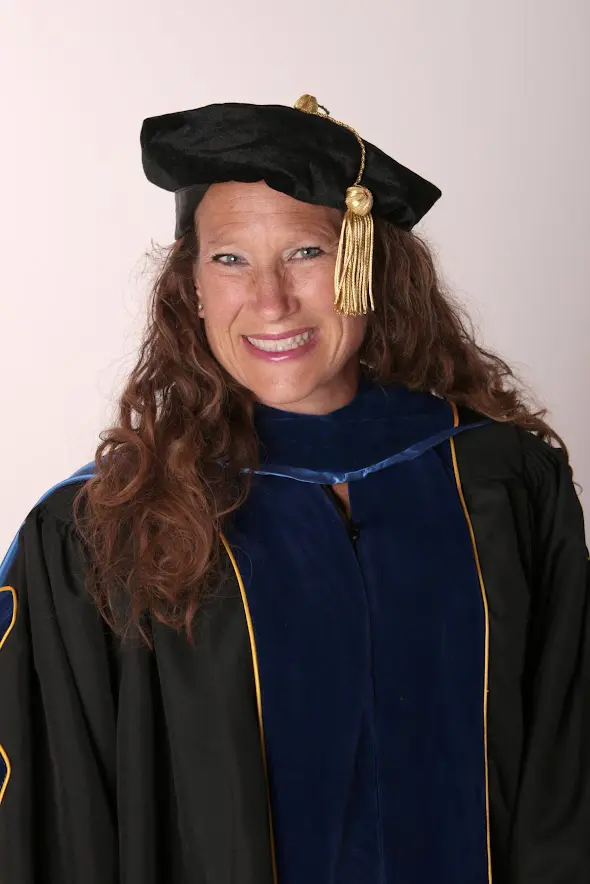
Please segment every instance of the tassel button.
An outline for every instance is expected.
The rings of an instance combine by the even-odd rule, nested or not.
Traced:
[[[347,207],[354,215],[365,216],[370,213],[373,205],[373,197],[369,189],[361,185],[353,185],[347,189],[345,201]]]

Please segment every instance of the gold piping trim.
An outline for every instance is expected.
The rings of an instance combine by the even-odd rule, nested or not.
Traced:
[[[0,592],[11,592],[13,599],[13,611],[11,621],[4,635],[0,641],[0,651],[4,645],[16,622],[17,610],[17,597],[15,589],[9,586],[0,587]],[[0,753],[6,766],[6,774],[4,781],[0,787],[0,805],[2,802],[11,776],[12,770],[10,760],[2,744],[0,744]]]
[[[1,806],[11,775],[11,766],[9,758],[6,752],[0,743],[0,754],[2,757],[6,766],[6,775],[4,781],[0,790],[0,804]]]
[[[17,599],[16,592],[14,588],[10,586],[5,586],[0,588],[0,592],[11,592],[13,599],[13,612],[12,616],[11,621],[4,635],[0,641],[0,650],[3,647],[8,637],[14,626],[16,621],[17,605]]]
[[[260,733],[269,817],[271,855],[274,884],[278,884],[278,879],[271,802],[265,739],[264,732],[260,679],[256,643],[253,624],[244,583],[234,555],[224,533],[220,532],[221,539],[233,567],[240,591],[248,628],[253,666],[259,726]]]
[[[485,652],[483,708],[484,732],[485,795],[486,811],[486,832],[488,871],[488,884],[492,884],[490,821],[488,742],[488,730],[487,726],[488,710],[489,670],[490,630],[489,610],[487,596],[474,529],[464,496],[456,452],[455,439],[451,436],[450,443],[454,473],[458,493],[468,527],[471,540],[480,587],[485,616]],[[451,402],[454,418],[454,428],[459,427],[459,416],[456,404]]]

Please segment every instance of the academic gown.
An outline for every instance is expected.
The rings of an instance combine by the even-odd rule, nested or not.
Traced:
[[[85,473],[77,479],[54,490],[28,514],[2,578],[7,587],[0,594],[0,744],[5,773],[0,799],[0,867],[3,884],[120,882],[126,884],[262,884],[275,882],[289,846],[288,825],[300,796],[285,767],[289,734],[280,734],[281,720],[290,712],[288,688],[282,708],[278,680],[272,676],[272,631],[264,626],[266,579],[256,585],[248,568],[256,549],[244,532],[246,506],[227,527],[217,592],[204,603],[195,625],[194,642],[153,622],[154,651],[112,637],[83,591],[84,556],[72,522],[72,502]],[[399,847],[381,879],[388,884],[423,884],[442,879],[434,866],[429,877],[416,878],[405,843],[418,816],[412,786],[427,800],[430,773],[434,809],[424,804],[426,840],[413,846],[420,875],[426,867],[420,854],[439,853],[446,839],[459,846],[464,831],[481,880],[510,884],[585,884],[590,880],[590,658],[588,642],[588,559],[581,511],[564,454],[514,426],[487,422],[469,412],[442,414],[436,402],[436,420],[415,421],[396,437],[387,474],[404,469],[404,519],[394,498],[399,528],[415,543],[412,526],[425,516],[412,502],[423,498],[421,466],[428,461],[450,479],[444,497],[459,563],[438,544],[439,559],[471,593],[464,618],[458,608],[443,660],[448,678],[419,665],[425,643],[397,627],[389,660],[383,634],[378,647],[397,689],[405,678],[415,690],[409,714],[402,694],[381,692],[378,702],[391,704],[387,731],[399,745],[384,761],[394,771],[404,800],[397,807],[391,791],[383,808],[390,826],[384,835]],[[320,703],[343,717],[344,729],[331,735],[336,756],[351,729],[345,690],[360,672],[373,672],[360,631],[350,635],[353,665],[341,648],[327,648],[347,670],[340,682],[318,684],[315,713],[325,725]],[[278,483],[323,507],[323,518],[338,517],[316,479],[311,482],[265,469],[253,479],[252,504]],[[450,750],[450,780],[445,784],[445,759],[437,756],[435,708],[448,726],[453,710],[464,716]],[[362,827],[374,810],[374,789],[362,790],[370,780],[360,775],[354,789],[352,822]],[[367,709],[368,693],[351,690],[359,717],[374,726],[355,730],[375,746],[374,709]],[[324,524],[291,521],[293,545],[301,542],[302,561],[315,532],[319,538]],[[372,477],[375,492],[385,484],[371,464],[351,493],[352,508],[362,514],[362,482]],[[361,470],[353,451],[338,451],[332,479]],[[437,547],[435,523],[413,559],[421,569]],[[337,553],[351,569],[356,557],[342,524]],[[316,780],[319,805],[327,809],[334,795],[320,769]],[[476,819],[467,821],[457,811],[458,783]],[[296,760],[329,758],[330,743],[317,755],[321,740]],[[269,550],[279,590],[294,583],[280,580],[284,564]],[[423,638],[435,638],[432,611],[424,609]],[[407,563],[394,592],[411,572],[409,551],[391,545]],[[442,600],[456,588],[441,570]],[[430,756],[411,751],[412,719],[418,743]],[[434,562],[425,569],[432,602]],[[435,679],[440,701],[434,705],[428,677]],[[434,830],[432,819],[444,821],[445,839]],[[327,579],[336,613],[340,599]],[[320,677],[331,670],[316,656]],[[317,793],[307,794],[311,819]],[[289,723],[305,736],[306,721]],[[349,843],[362,844],[353,825]],[[318,654],[321,647],[316,633],[310,646]],[[359,546],[366,542],[361,518]],[[474,882],[468,865],[464,884]],[[448,821],[442,818],[448,792]],[[365,856],[376,856],[365,841]]]

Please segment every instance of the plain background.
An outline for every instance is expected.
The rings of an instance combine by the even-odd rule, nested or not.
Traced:
[[[498,349],[535,389],[570,448],[578,482],[590,487],[589,421],[587,403],[589,318],[587,268],[589,250],[590,156],[590,3],[586,0],[375,0],[300,0],[292,4],[274,0],[203,2],[199,0],[51,0],[0,0],[1,184],[0,216],[1,312],[0,551],[4,551],[26,513],[45,490],[93,458],[99,430],[110,420],[113,400],[132,362],[143,320],[151,264],[143,258],[153,242],[167,245],[173,237],[173,198],[151,186],[142,177],[138,139],[143,117],[220,101],[291,104],[304,92],[314,93],[333,115],[355,126],[362,135],[440,186],[445,194],[421,228],[437,250],[446,281],[466,303],[488,346]]]

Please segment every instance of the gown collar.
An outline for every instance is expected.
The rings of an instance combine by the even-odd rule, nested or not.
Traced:
[[[459,425],[456,409],[447,401],[431,394],[411,391],[400,385],[384,386],[362,378],[355,396],[349,404],[328,414],[316,415],[294,413],[259,404],[255,405],[254,420],[260,443],[260,465],[256,473],[290,478],[312,483],[333,484],[358,480],[401,461],[415,458],[469,426]]]

